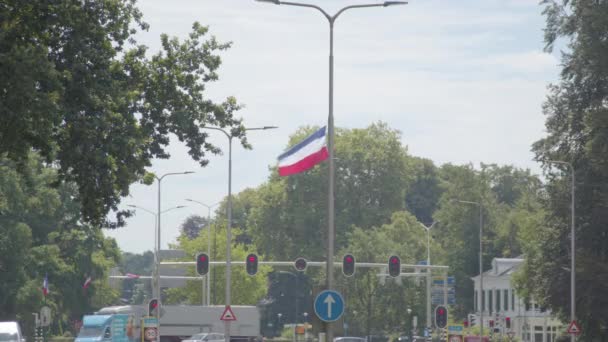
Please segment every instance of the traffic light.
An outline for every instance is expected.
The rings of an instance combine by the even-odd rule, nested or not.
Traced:
[[[489,327],[492,327],[490,328],[494,327],[494,320],[489,320]]]
[[[505,325],[506,329],[510,329],[511,327],[511,318],[509,317],[505,317]]]
[[[258,270],[258,257],[257,255],[252,253],[253,254],[249,254],[246,258],[246,270],[248,274],[252,276],[256,274]]]
[[[462,322],[464,323],[463,324],[464,328],[468,328],[469,324],[470,323],[466,320]]]
[[[441,328],[442,329],[446,327],[447,326],[448,318],[448,311],[446,307],[444,306],[440,305],[436,307],[435,312],[435,324],[437,328]]]
[[[209,258],[207,254],[205,253],[198,253],[196,257],[196,269],[198,274],[201,275],[206,275],[209,271]]]
[[[158,308],[158,299],[154,298],[150,300],[148,304],[148,316],[156,317]]]
[[[468,317],[469,325],[472,327],[477,325],[477,319],[476,315],[472,314],[469,314]]]
[[[399,257],[397,256],[392,256],[389,258],[388,265],[389,275],[392,277],[397,277],[400,275],[401,269],[401,262]]]
[[[303,272],[306,270],[307,266],[307,260],[301,257],[300,257],[296,259],[294,263],[294,266],[297,271]]]
[[[345,276],[350,277],[354,275],[355,271],[355,260],[354,256],[350,254],[346,254],[343,258],[343,264],[342,271]]]

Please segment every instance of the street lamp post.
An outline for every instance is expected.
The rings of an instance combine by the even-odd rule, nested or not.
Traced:
[[[223,128],[208,126],[201,128],[221,131],[228,139],[229,146],[228,163],[228,187],[227,220],[226,255],[226,274],[225,297],[225,304],[227,308],[231,303],[231,243],[232,236],[231,232],[232,218],[232,195],[231,191],[232,169],[232,139],[234,136]],[[230,342],[230,320],[225,320],[225,341]],[[265,130],[277,128],[276,126],[263,126],[265,127],[244,128],[245,131],[252,130]]]
[[[457,202],[471,205],[475,205],[479,207],[479,266],[480,286],[478,300],[478,305],[480,313],[480,332],[479,339],[481,342],[483,335],[483,325],[484,327],[482,302],[483,294],[483,259],[482,255],[483,249],[482,239],[483,225],[483,208],[480,202],[457,200]]]
[[[572,163],[564,161],[558,161],[550,160],[547,162],[557,164],[562,164],[568,166],[570,170],[571,176],[571,322],[575,321],[576,317],[576,311],[575,313],[576,304],[575,300],[576,296],[575,275],[575,171]],[[570,334],[571,342],[574,342],[576,339],[576,334]]]
[[[193,202],[205,207],[208,209],[207,224],[207,234],[208,238],[207,245],[207,255],[211,257],[211,241],[212,233],[211,228],[212,230],[211,223],[211,208],[221,203],[220,202],[210,205],[191,199],[186,199],[186,201]],[[207,280],[207,306],[211,305],[210,298],[210,292],[211,276],[211,272],[206,276]],[[204,301],[203,297],[201,301]]]
[[[329,45],[329,103],[328,126],[328,152],[329,166],[328,199],[328,241],[326,267],[326,271],[327,275],[326,284],[327,289],[333,289],[333,270],[335,223],[334,202],[335,179],[334,142],[335,135],[334,128],[334,117],[333,113],[334,101],[334,61],[333,48],[334,36],[333,31],[335,21],[344,11],[355,8],[382,7],[386,7],[394,5],[403,5],[408,3],[403,1],[386,1],[382,3],[372,4],[366,4],[346,6],[339,10],[332,16],[320,7],[312,4],[275,0],[255,0],[279,5],[285,5],[312,8],[321,12],[328,21],[330,30]],[[331,324],[327,323],[327,341],[333,341],[333,333],[331,329]]]
[[[160,264],[161,233],[161,215],[164,211],[161,211],[161,183],[164,177],[175,175],[180,175],[191,174],[195,172],[189,171],[184,171],[186,172],[167,173],[159,177],[155,175],[155,180],[156,178],[158,186],[157,207],[157,231],[155,261],[155,296],[158,301],[158,306],[159,310],[156,310],[158,324],[159,326],[159,330],[156,338],[157,342],[160,342],[160,308],[162,308],[162,303],[160,289],[160,276],[159,272]]]
[[[427,294],[426,320],[426,327],[430,330],[432,325],[431,320],[431,285],[432,277],[430,268],[427,268],[426,290]],[[434,225],[440,221],[434,221],[431,225],[427,227],[427,226],[421,223],[419,224],[427,231],[427,265],[429,266],[431,265],[430,248],[430,232]]]

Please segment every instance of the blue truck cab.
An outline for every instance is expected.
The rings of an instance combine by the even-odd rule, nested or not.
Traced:
[[[135,330],[133,315],[122,314],[100,315],[87,315],[83,317],[83,324],[77,337],[74,342],[134,342],[138,340]]]

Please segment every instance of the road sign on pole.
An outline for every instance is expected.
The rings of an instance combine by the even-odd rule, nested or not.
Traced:
[[[43,306],[40,311],[40,325],[44,327],[46,327],[50,325],[51,321],[51,311],[50,307],[46,306]]]
[[[336,291],[330,290],[324,290],[318,294],[315,300],[314,305],[315,314],[319,317],[320,320],[327,322],[332,322],[338,320],[342,315],[344,311],[344,301],[340,293]]]
[[[574,319],[569,325],[567,329],[567,333],[569,334],[573,334],[577,335],[581,333],[582,330],[581,329],[577,322]]]
[[[236,317],[231,309],[230,305],[227,305],[223,313],[220,318],[220,320],[225,321],[236,321]]]

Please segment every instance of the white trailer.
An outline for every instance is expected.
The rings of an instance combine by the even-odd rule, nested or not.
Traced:
[[[164,305],[161,310],[160,327],[161,342],[178,342],[197,333],[208,332],[224,333],[224,321],[219,319],[226,308],[223,306],[202,306],[180,305]],[[237,320],[231,322],[230,329],[231,341],[255,341],[260,339],[260,314],[258,308],[254,306],[230,306]],[[103,308],[94,314],[112,315],[110,314],[134,314],[136,322],[140,322],[147,312],[147,308],[142,305],[130,305],[126,306],[116,306]]]

